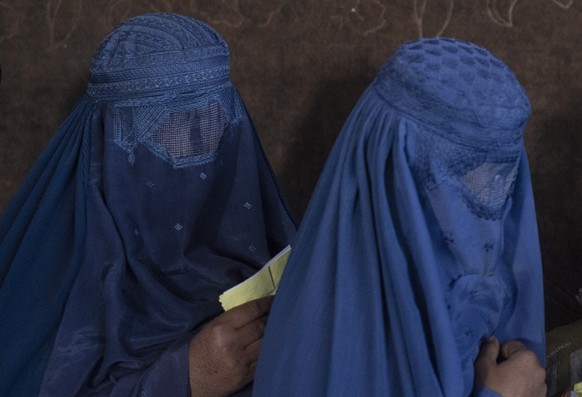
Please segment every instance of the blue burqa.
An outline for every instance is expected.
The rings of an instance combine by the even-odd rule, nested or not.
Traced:
[[[494,334],[501,342],[519,338],[544,361],[544,326],[541,263],[530,176],[523,141],[523,130],[531,109],[524,91],[508,67],[483,48],[458,40],[436,38],[411,41],[398,49],[365,92],[345,124],[327,162],[303,220],[269,318],[255,380],[254,397],[387,396],[470,396],[473,392],[473,363],[483,339]],[[493,393],[485,389],[477,391],[483,395]]]
[[[296,230],[241,98],[229,80],[229,50],[224,40],[209,26],[191,18],[170,14],[147,14],[126,21],[106,38],[93,60],[88,90],[51,141],[0,221],[0,395],[17,397],[93,395],[122,396],[189,396],[188,343],[201,325],[221,312],[218,295],[251,275],[289,242]]]

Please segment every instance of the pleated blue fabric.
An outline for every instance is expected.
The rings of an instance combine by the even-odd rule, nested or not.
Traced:
[[[453,39],[431,38],[407,42],[393,54],[360,99],[345,124],[328,159],[299,230],[270,315],[260,355],[253,395],[257,397],[286,396],[446,396],[493,395],[491,389],[473,390],[473,364],[483,340],[493,334],[502,342],[519,338],[544,362],[544,322],[541,265],[533,196],[522,134],[531,109],[525,93],[509,68],[487,50],[473,44]]]
[[[0,396],[189,396],[188,344],[201,325],[222,311],[217,297],[225,290],[248,278],[292,240],[296,228],[244,105],[229,77],[229,48],[219,33],[198,20],[173,14],[147,14],[130,19],[113,31],[105,40],[93,60],[87,95],[82,98],[46,149],[0,221],[0,357]],[[239,394],[250,395],[250,388]]]

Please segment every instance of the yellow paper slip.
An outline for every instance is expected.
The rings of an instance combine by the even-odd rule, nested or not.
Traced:
[[[222,306],[225,311],[252,300],[275,294],[288,259],[291,249],[289,245],[274,257],[260,270],[256,274],[239,284],[226,291],[218,297]]]

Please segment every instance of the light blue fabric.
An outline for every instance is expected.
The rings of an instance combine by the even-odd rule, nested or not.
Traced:
[[[483,339],[493,334],[501,341],[520,339],[544,362],[544,319],[540,254],[530,178],[522,137],[530,109],[527,96],[509,69],[489,52],[473,44],[451,39],[435,38],[407,42],[390,58],[361,98],[348,119],[330,155],[303,220],[270,315],[260,355],[253,395],[257,397],[386,396],[467,396],[473,393],[473,363]]]
[[[296,229],[242,101],[229,78],[229,50],[221,36],[206,24],[188,17],[171,14],[148,14],[129,19],[106,38],[93,60],[88,90],[43,154],[0,222],[0,395],[17,397],[93,395],[122,396],[189,396],[188,347],[190,339],[205,322],[222,312],[217,296],[254,273],[292,240]],[[240,395],[250,395],[249,387]]]

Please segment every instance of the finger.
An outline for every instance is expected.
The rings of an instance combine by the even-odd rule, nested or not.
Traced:
[[[249,372],[253,374],[253,377],[256,371],[258,360],[254,360],[256,361],[249,363]]]
[[[260,349],[262,342],[263,339],[259,339],[246,347],[245,350],[245,357],[247,358],[247,362],[257,361],[259,355]]]
[[[254,380],[255,372],[256,374],[257,360],[253,362],[249,363],[246,374],[245,375],[243,379],[243,383],[246,385]]]
[[[238,362],[242,368],[252,368],[253,364],[257,362],[259,357],[260,347],[263,339],[256,341],[250,345],[245,349],[241,351],[237,358]]]
[[[237,343],[242,349],[246,349],[250,345],[263,337],[265,328],[265,321],[261,318],[260,318],[236,330]]]
[[[251,301],[236,307],[226,312],[221,315],[222,320],[230,323],[235,328],[240,328],[258,319],[269,312],[273,301],[273,296],[269,296]]]
[[[517,340],[512,340],[502,345],[501,350],[501,354],[504,359],[508,359],[510,357],[514,354],[520,351],[525,351],[529,350],[523,343]]]
[[[499,342],[495,337],[491,337],[483,342],[479,353],[477,358],[475,362],[475,366],[480,365],[492,365],[496,364],[499,353]]]

